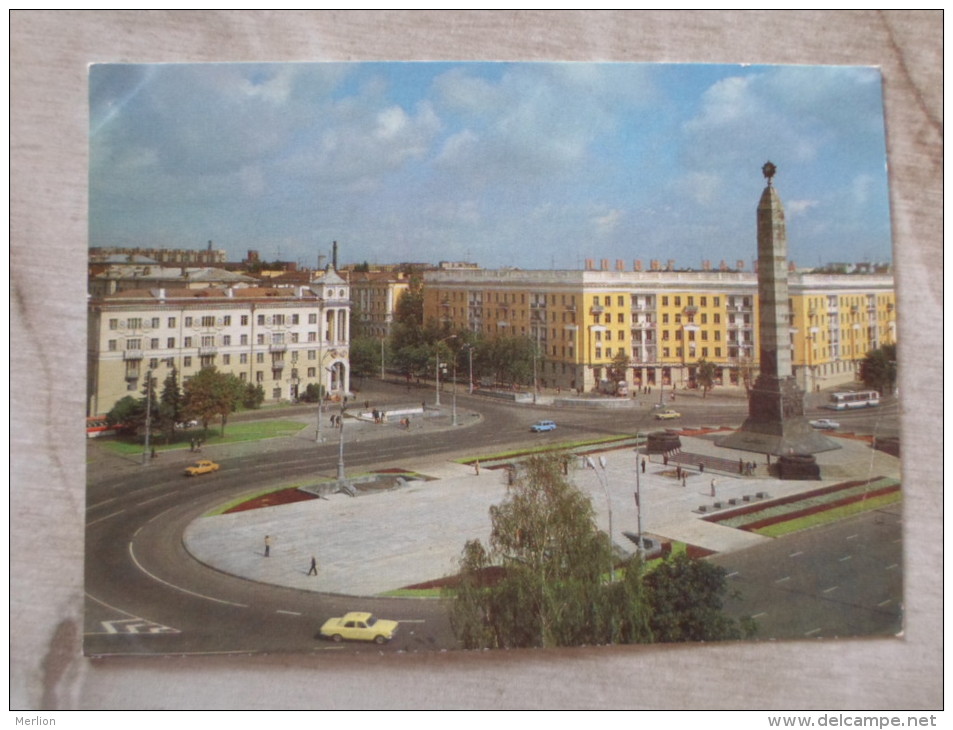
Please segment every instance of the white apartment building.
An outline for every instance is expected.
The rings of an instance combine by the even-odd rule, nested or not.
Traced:
[[[204,367],[211,366],[262,387],[267,403],[295,399],[312,383],[321,386],[335,399],[349,393],[349,336],[350,296],[348,283],[331,269],[307,286],[275,288],[251,287],[131,290],[90,299],[88,307],[87,416],[106,414],[124,395],[140,396],[147,371],[161,384],[174,367],[182,384]]]

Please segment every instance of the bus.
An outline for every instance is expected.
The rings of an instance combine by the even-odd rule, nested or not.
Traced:
[[[87,438],[95,438],[106,435],[113,435],[117,429],[116,425],[109,425],[105,416],[86,417],[86,430]]]
[[[871,390],[865,391],[836,392],[831,394],[828,403],[825,407],[837,411],[876,406],[880,405],[880,396],[879,392]]]

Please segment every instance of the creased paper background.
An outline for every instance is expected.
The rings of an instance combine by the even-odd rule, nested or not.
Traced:
[[[14,11],[10,12],[11,250],[10,708],[14,710],[95,709],[523,708],[915,710],[942,707],[942,11],[68,11]],[[87,131],[87,63],[98,62],[374,60],[434,60],[440,59],[720,62],[875,65],[883,69],[899,318],[904,450],[906,629],[903,639],[690,646],[619,647],[606,650],[333,657],[289,656],[87,660],[81,654],[83,596],[84,396]]]

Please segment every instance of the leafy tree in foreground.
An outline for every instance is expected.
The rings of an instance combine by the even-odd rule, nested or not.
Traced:
[[[135,434],[140,426],[145,422],[145,401],[128,394],[117,401],[106,415],[107,423],[111,426],[117,426],[125,433]]]
[[[650,640],[640,581],[641,567],[636,559],[619,583],[607,584],[611,558],[607,536],[596,528],[591,501],[564,476],[565,456],[551,454],[529,458],[523,465],[503,504],[491,508],[492,529],[488,548],[478,540],[468,541],[462,554],[460,579],[450,617],[457,636],[467,648],[551,647],[620,642],[642,642]]]
[[[461,556],[459,582],[454,588],[450,622],[464,648],[506,648],[741,639],[754,633],[753,622],[743,625],[723,614],[722,606],[727,587],[724,569],[682,554],[645,567],[636,554],[617,569],[618,580],[609,583],[610,549],[607,536],[596,528],[591,501],[565,475],[566,456],[550,453],[525,460],[503,503],[490,509],[492,528],[488,547],[477,540],[467,541]]]
[[[727,591],[726,570],[708,562],[691,558],[682,553],[662,562],[644,576],[644,584],[650,611],[650,623],[655,642],[680,642],[725,640],[747,638],[754,633],[754,625],[742,625],[725,615],[722,610],[724,597]]]

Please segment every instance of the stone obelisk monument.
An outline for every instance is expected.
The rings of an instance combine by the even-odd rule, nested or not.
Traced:
[[[769,161],[761,169],[768,182],[762,194],[757,211],[759,325],[759,358],[760,372],[749,394],[749,415],[740,429],[720,442],[723,447],[773,455],[810,454],[840,448],[835,442],[812,429],[804,415],[804,392],[799,388],[793,375],[790,339],[790,311],[788,289],[787,241],[783,207],[779,195],[771,183],[777,168]]]

